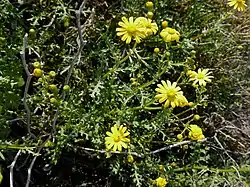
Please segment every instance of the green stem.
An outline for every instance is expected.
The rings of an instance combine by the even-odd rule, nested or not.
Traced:
[[[183,72],[182,72],[176,82],[177,84],[182,77],[183,75]]]
[[[0,150],[8,149],[12,149],[25,150],[35,149],[37,147],[30,147],[22,146],[8,145],[0,145]]]
[[[140,86],[138,89],[142,89],[147,87],[154,83],[155,81],[159,79],[162,75],[163,74],[166,72],[168,66],[163,67],[163,70],[158,74],[157,75],[155,78],[148,82]]]
[[[193,109],[195,107],[192,107],[182,112],[177,114],[176,117],[180,116],[185,113]]]
[[[193,169],[198,170],[207,170],[220,173],[229,172],[235,172],[239,171],[240,172],[250,172],[250,167],[241,168],[237,168],[237,170],[232,168],[233,169],[227,169],[213,168],[209,168],[202,166],[204,167],[200,166],[194,166],[192,167],[186,167],[174,169],[173,172],[179,172],[191,170]]]
[[[116,70],[119,65],[127,60],[131,54],[130,51],[129,51],[127,55],[122,59],[116,63],[113,67],[114,68],[112,68],[102,77],[105,78],[106,78],[112,73]],[[138,43],[135,43],[132,49],[133,52],[135,48],[136,48],[137,44]]]

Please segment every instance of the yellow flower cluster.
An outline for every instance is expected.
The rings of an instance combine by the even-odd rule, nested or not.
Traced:
[[[201,70],[203,69],[198,69],[198,72],[193,71],[189,70],[187,73],[187,74],[190,78],[190,81],[193,81],[193,85],[197,85],[197,83],[201,86],[206,86],[207,82],[211,82],[211,79],[214,77],[209,75],[212,73],[208,71],[210,70],[208,69]]]
[[[239,11],[244,11],[246,9],[247,5],[245,0],[229,0],[228,5],[234,8],[235,9],[237,9]]]
[[[156,186],[159,187],[165,187],[167,184],[167,182],[165,178],[159,177],[155,180],[155,182]]]
[[[190,125],[189,130],[189,138],[191,138],[193,140],[201,140],[205,138],[203,134],[202,130],[199,126],[195,125]]]
[[[133,17],[125,18],[127,17],[122,17],[122,21],[121,21],[117,24],[121,27],[116,28],[117,34],[117,36],[120,36],[122,41],[124,41],[128,44],[131,43],[132,39],[139,43],[141,42],[141,39],[148,37],[157,33],[158,29],[158,27],[156,23],[152,21],[153,13],[154,12],[151,12],[153,8],[153,2],[149,1],[145,3],[148,10],[147,17],[149,18],[143,17],[139,17],[135,19]],[[163,21],[162,24],[163,29],[160,33],[160,35],[163,39],[166,42],[170,42],[174,41],[178,42],[180,38],[180,33],[174,29],[166,26],[169,24],[165,21]]]
[[[156,23],[152,22],[152,20],[144,17],[139,17],[134,20],[133,16],[128,19],[126,17],[122,17],[122,21],[121,21],[117,24],[121,27],[117,28],[116,27],[117,35],[118,36],[122,36],[121,39],[122,41],[126,41],[127,44],[129,44],[133,38],[137,43],[140,43],[141,39],[154,34],[158,31],[158,27]]]
[[[176,81],[175,83],[174,81],[172,85],[171,82],[167,80],[167,84],[166,82],[162,80],[162,84],[157,84],[158,88],[154,89],[160,94],[158,94],[154,97],[159,100],[159,103],[161,103],[165,102],[164,107],[168,107],[170,106],[173,108],[180,106],[178,107],[183,107],[189,104],[188,103],[188,102],[182,91],[179,91],[182,89],[177,85]]]
[[[109,149],[113,148],[113,151],[119,150],[117,151],[122,151],[122,147],[126,149],[128,147],[127,145],[130,141],[130,139],[126,137],[131,133],[127,132],[127,127],[123,127],[123,125],[119,126],[119,128],[118,129],[118,125],[115,124],[112,128],[111,126],[111,132],[107,132],[105,133],[109,136],[107,137],[105,137],[105,143],[108,150],[111,150]]]

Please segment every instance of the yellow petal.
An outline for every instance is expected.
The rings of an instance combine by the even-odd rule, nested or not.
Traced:
[[[113,151],[116,151],[117,149],[117,144],[118,143],[114,144]]]
[[[118,147],[118,151],[122,151],[122,147],[121,144],[118,144],[117,147]]]

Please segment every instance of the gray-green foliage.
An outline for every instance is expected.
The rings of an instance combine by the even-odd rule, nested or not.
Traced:
[[[227,168],[243,164],[239,159],[233,163],[227,152],[219,152],[223,150],[214,139],[216,131],[221,127],[215,120],[213,126],[207,122],[212,112],[220,112],[233,105],[236,98],[230,96],[235,93],[236,84],[233,82],[238,80],[228,76],[225,72],[229,66],[220,62],[224,59],[230,59],[232,55],[238,55],[241,50],[238,46],[238,35],[233,32],[235,27],[234,22],[238,19],[233,13],[229,14],[225,4],[212,1],[185,0],[181,1],[167,0],[154,2],[154,17],[161,31],[161,20],[167,20],[170,27],[174,28],[181,33],[181,39],[179,43],[170,45],[163,42],[159,36],[154,36],[137,45],[136,50],[131,50],[134,45],[129,46],[122,43],[116,35],[115,29],[122,16],[144,16],[147,12],[143,1],[135,1],[127,0],[112,2],[88,2],[82,14],[84,48],[81,53],[81,57],[74,67],[70,80],[70,91],[64,95],[62,88],[77,50],[79,42],[76,23],[75,10],[79,8],[77,1],[65,2],[61,0],[45,1],[11,5],[8,0],[3,0],[0,5],[1,10],[0,21],[0,90],[0,111],[3,115],[2,124],[6,124],[6,119],[10,114],[15,113],[26,121],[26,114],[21,104],[21,88],[24,84],[23,78],[25,78],[19,53],[21,49],[23,35],[31,29],[36,30],[34,35],[29,34],[26,59],[30,73],[33,69],[32,62],[41,61],[44,77],[40,79],[33,77],[29,92],[28,103],[31,110],[31,132],[37,136],[33,139],[28,134],[24,138],[24,144],[43,147],[41,165],[57,165],[64,154],[70,154],[66,158],[72,161],[75,154],[89,161],[79,169],[79,173],[85,172],[84,169],[95,164],[93,158],[100,162],[96,170],[108,171],[109,175],[100,176],[101,179],[107,177],[114,186],[117,179],[120,186],[146,186],[153,185],[152,180],[160,176],[166,177],[170,186],[201,186],[240,185],[247,181],[245,176],[230,170],[223,172],[219,168]],[[194,108],[163,109],[154,98],[157,85],[162,80],[176,81],[177,79],[188,100],[197,103]],[[126,125],[130,131],[131,141],[130,151],[134,152],[135,163],[127,163],[127,154],[116,154],[104,153],[106,132],[116,123]],[[199,143],[195,142],[187,146],[179,146],[154,154],[149,154],[155,150],[177,143],[176,135],[180,133],[193,114],[199,114],[203,117],[197,122],[191,121],[202,127],[204,134],[208,139],[204,142]],[[213,82],[205,89],[196,89],[191,86],[185,73],[190,66],[194,69],[201,68],[210,68],[214,77]],[[78,179],[77,185],[89,182],[98,183],[98,181],[89,181],[94,174],[90,173],[86,178]],[[52,92],[49,88],[50,83],[58,86],[59,93]],[[52,78],[47,75],[51,70],[57,72],[56,78]],[[153,53],[154,47],[160,47],[160,55]],[[51,104],[51,98],[55,98],[57,102]],[[164,170],[159,169],[160,164],[164,166]],[[219,141],[224,141],[224,137],[219,137]],[[83,150],[87,147],[93,151]],[[59,177],[51,175],[51,179]],[[239,77],[246,76],[247,72]]]

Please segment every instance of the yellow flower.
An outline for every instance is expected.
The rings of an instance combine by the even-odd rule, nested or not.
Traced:
[[[165,102],[164,107],[168,107],[171,105],[172,108],[174,108],[177,106],[183,107],[184,106],[188,104],[188,102],[185,96],[183,96],[183,92],[179,90],[181,90],[181,88],[179,86],[177,87],[176,88],[177,84],[175,81],[172,85],[171,82],[167,80],[167,84],[166,82],[162,80],[162,84],[157,84],[158,88],[154,89],[160,94],[158,94],[154,97],[159,100],[159,103],[161,103]]]
[[[237,9],[239,11],[244,11],[246,8],[247,7],[246,2],[245,0],[229,0],[228,5],[234,8],[235,9]]]
[[[165,187],[167,183],[166,179],[161,177],[159,177],[154,181],[156,182],[156,186],[159,187]]]
[[[152,20],[150,19],[148,19],[144,17],[141,17],[137,18],[140,23],[141,21],[141,25],[143,25],[143,27],[145,30],[146,37],[147,36],[149,36],[153,34],[156,34],[157,30],[158,32],[158,27],[156,23],[152,22]]]
[[[129,44],[133,38],[137,43],[140,43],[141,39],[145,37],[145,29],[142,24],[139,20],[140,19],[135,19],[135,21],[133,17],[130,17],[128,20],[126,17],[122,17],[122,21],[121,21],[117,24],[122,27],[116,28],[117,34],[117,36],[122,36],[121,39],[122,41],[126,41],[127,44]]]
[[[180,33],[174,29],[167,27],[161,31],[160,35],[163,39],[165,42],[169,42],[174,41],[178,42],[180,38]]]
[[[122,151],[122,147],[126,149],[127,147],[127,143],[131,142],[129,138],[125,138],[131,133],[125,131],[127,131],[127,128],[122,125],[118,127],[116,124],[112,127],[111,128],[111,132],[107,132],[105,133],[109,136],[107,137],[105,137],[105,143],[108,150],[112,148],[113,146],[113,151],[119,150],[117,151]]]
[[[198,82],[200,86],[206,86],[207,81],[208,82],[211,82],[211,79],[214,77],[209,75],[212,73],[207,71],[209,71],[209,69],[203,69],[205,70],[198,69],[198,70],[197,74],[196,72],[193,72],[192,77],[191,76],[190,81],[194,81],[193,83],[195,86]]]
[[[205,138],[202,132],[202,130],[199,126],[195,125],[190,125],[189,130],[189,138],[191,138],[193,140],[201,140]]]

